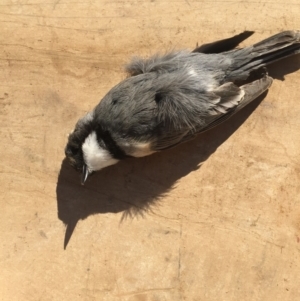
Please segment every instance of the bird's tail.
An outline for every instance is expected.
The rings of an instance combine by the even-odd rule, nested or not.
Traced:
[[[234,61],[233,67],[234,67],[229,77],[231,80],[240,79],[238,80],[246,79],[252,71],[256,70],[267,65],[287,57],[300,53],[300,31],[286,31],[279,33],[251,46],[241,49],[231,51],[232,57]]]

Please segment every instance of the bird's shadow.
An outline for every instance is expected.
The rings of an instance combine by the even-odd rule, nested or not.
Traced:
[[[57,195],[58,217],[66,226],[66,231],[64,241],[64,248],[66,248],[78,221],[94,214],[113,213],[123,212],[122,219],[135,216],[142,216],[153,209],[159,202],[174,186],[178,180],[193,171],[200,168],[202,163],[225,141],[238,129],[251,114],[265,97],[267,93],[266,92],[226,122],[200,135],[196,139],[166,151],[142,158],[125,160],[115,165],[98,172],[89,178],[84,186],[80,185],[80,175],[63,159],[58,179],[56,191]],[[270,71],[270,75],[283,80],[285,74],[295,71],[295,66],[289,58],[285,68],[281,68],[281,73],[274,67],[275,75]]]

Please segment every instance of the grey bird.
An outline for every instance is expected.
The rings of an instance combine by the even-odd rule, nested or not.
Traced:
[[[158,54],[147,59],[135,58],[126,66],[128,77],[110,90],[95,108],[78,121],[73,132],[69,136],[65,152],[66,156],[73,167],[82,172],[82,185],[86,180],[89,174],[93,172],[114,164],[127,157],[143,157],[170,148],[194,138],[198,134],[208,130],[225,121],[260,95],[272,85],[272,79],[267,73],[265,66],[278,60],[300,53],[300,31],[285,31],[270,37],[254,45],[240,49],[234,48],[254,32],[247,31],[231,38],[218,41],[200,46],[191,52],[186,50],[176,51],[162,55]],[[250,73],[264,68],[259,78],[249,82]]]

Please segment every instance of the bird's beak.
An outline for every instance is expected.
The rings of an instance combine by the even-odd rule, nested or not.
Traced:
[[[89,173],[86,163],[85,165],[84,163],[82,171],[81,184],[84,185],[88,177]]]

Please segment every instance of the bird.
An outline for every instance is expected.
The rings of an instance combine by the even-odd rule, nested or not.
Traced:
[[[81,172],[81,184],[85,183],[90,174],[114,164],[129,157],[142,157],[177,146],[216,126],[225,121],[271,87],[273,79],[269,76],[266,68],[269,64],[287,57],[300,53],[300,30],[290,30],[281,32],[250,46],[239,49],[238,45],[254,33],[253,31],[245,31],[233,37],[202,45],[193,50],[179,50],[168,52],[164,54],[156,54],[148,58],[133,57],[125,69],[128,75],[125,79],[111,89],[95,107],[77,122],[74,129],[69,136],[65,150],[65,155],[69,162],[77,171]],[[251,80],[251,74],[261,70],[261,74],[255,79]]]

